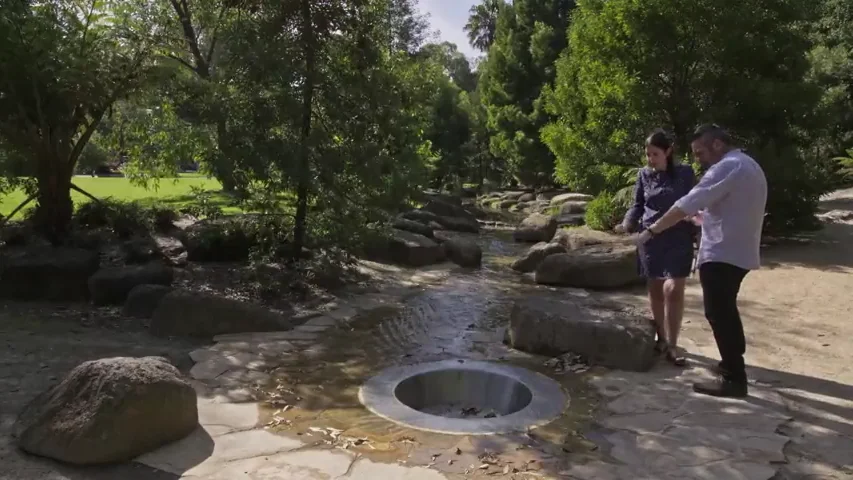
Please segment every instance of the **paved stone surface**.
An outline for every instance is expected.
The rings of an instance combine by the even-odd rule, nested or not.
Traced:
[[[689,479],[705,480],[718,479],[770,480],[777,472],[777,464],[786,460],[784,449],[790,438],[775,432],[791,417],[780,412],[781,400],[774,391],[756,386],[752,387],[750,400],[719,399],[701,396],[692,392],[692,383],[710,378],[705,368],[695,367],[678,373],[660,366],[658,370],[645,374],[612,372],[591,380],[603,396],[609,398],[607,406],[609,413],[600,422],[603,430],[605,458],[581,465],[574,465],[564,473],[573,479],[621,479],[626,478]]]
[[[508,473],[497,467],[478,471],[478,448],[436,446],[420,445],[411,450],[405,464],[376,463],[348,450],[324,444],[308,444],[268,432],[260,424],[259,406],[253,402],[253,388],[271,380],[270,374],[292,354],[322,362],[329,349],[324,340],[332,330],[343,328],[360,315],[394,304],[416,290],[410,286],[391,293],[369,294],[334,303],[296,329],[285,332],[263,332],[218,336],[215,345],[190,353],[196,364],[190,373],[199,383],[199,409],[202,428],[187,439],[139,458],[139,462],[183,478],[218,480],[320,479],[456,480],[464,478],[497,478],[502,479],[561,478],[579,480],[712,480],[840,480],[837,466],[853,465],[853,440],[826,426],[793,420],[794,405],[769,386],[753,385],[747,400],[714,399],[693,394],[691,383],[712,378],[705,368],[697,366],[680,371],[660,365],[646,373],[615,371],[592,377],[590,381],[605,400],[605,414],[599,419],[595,431],[586,433],[599,447],[592,453],[558,457],[567,464],[539,471]],[[490,346],[498,336],[474,331],[461,334],[477,345]],[[411,276],[412,285],[443,281],[442,272],[422,272]],[[537,451],[513,448],[517,457],[508,463],[525,466]],[[787,451],[801,447],[811,452],[791,459]],[[434,461],[450,451],[456,452],[453,463]],[[533,462],[541,466],[555,460],[545,455]],[[459,331],[447,331],[448,343],[459,337]],[[443,332],[430,332],[440,339]]]

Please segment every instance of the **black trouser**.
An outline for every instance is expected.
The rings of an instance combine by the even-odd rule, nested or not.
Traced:
[[[746,382],[744,355],[746,347],[742,322],[737,305],[737,299],[742,282],[748,271],[730,264],[718,262],[709,262],[701,265],[699,269],[700,281],[703,291],[705,315],[711,325],[721,358],[721,369],[724,377],[729,380],[737,382]]]

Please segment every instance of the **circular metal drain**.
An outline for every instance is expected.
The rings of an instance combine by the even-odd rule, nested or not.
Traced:
[[[519,367],[478,361],[448,360],[436,362],[389,368],[367,381],[359,390],[360,402],[373,413],[396,423],[413,428],[447,434],[495,434],[521,431],[550,422],[562,413],[568,398],[557,383],[545,376]]]

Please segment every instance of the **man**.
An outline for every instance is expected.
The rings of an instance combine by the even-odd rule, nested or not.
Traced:
[[[691,146],[694,156],[708,170],[690,193],[676,202],[674,206],[655,223],[637,236],[636,241],[642,243],[687,218],[701,213],[702,236],[697,261],[703,293],[705,315],[711,325],[721,358],[718,368],[721,378],[714,382],[694,384],[693,389],[699,393],[723,397],[745,397],[748,393],[744,356],[746,346],[742,323],[737,306],[737,298],[742,281],[748,272],[760,268],[759,249],[767,196],[767,186],[764,172],[756,161],[739,149],[733,148],[730,136],[717,125],[702,125],[695,131]]]

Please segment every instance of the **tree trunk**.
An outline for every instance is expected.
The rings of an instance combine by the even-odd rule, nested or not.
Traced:
[[[312,126],[312,116],[313,98],[315,86],[315,44],[313,22],[311,11],[311,0],[301,0],[303,48],[305,55],[305,79],[302,96],[302,120],[301,135],[302,145],[297,172],[297,199],[294,223],[294,238],[291,255],[291,262],[297,262],[301,256],[303,247],[305,243],[307,214],[311,175],[310,148],[310,138]]]
[[[236,178],[233,160],[229,146],[227,127],[225,119],[217,119],[217,146],[221,154],[221,158],[215,163],[213,170],[214,175],[220,182],[224,191],[230,193],[238,192],[239,187],[239,183]]]
[[[73,210],[73,206],[70,196],[72,171],[69,167],[67,157],[53,154],[44,156],[39,159],[37,179],[38,179],[37,205],[34,220],[36,230],[55,246],[62,243],[69,231]]]

